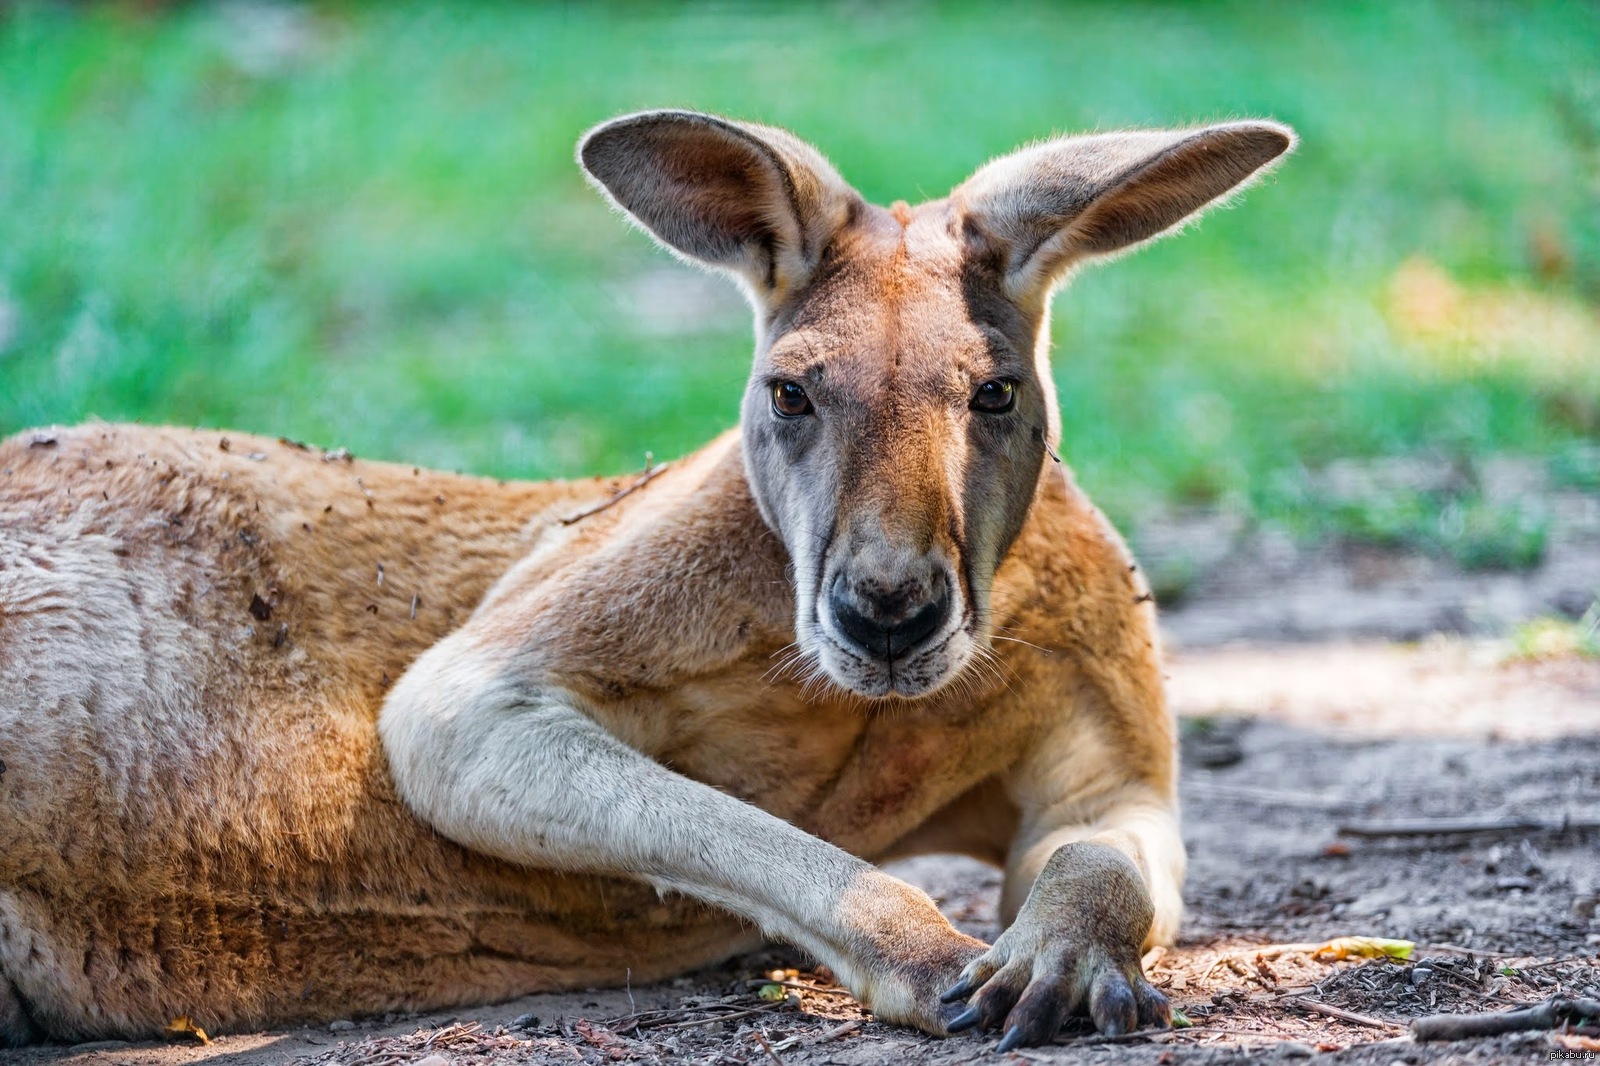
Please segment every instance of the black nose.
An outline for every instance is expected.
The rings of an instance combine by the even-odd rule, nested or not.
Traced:
[[[908,604],[904,593],[881,597],[856,597],[847,592],[842,575],[832,583],[829,602],[834,621],[850,640],[875,658],[893,660],[940,629],[948,617],[951,605],[948,585],[943,586],[937,598],[920,604]]]

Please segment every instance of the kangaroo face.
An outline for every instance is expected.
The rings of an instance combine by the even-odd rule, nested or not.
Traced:
[[[993,293],[974,292],[974,273],[954,212],[943,202],[913,212],[864,206],[834,238],[800,292],[776,314],[759,349],[743,409],[744,452],[752,490],[769,524],[783,537],[794,565],[797,644],[835,681],[864,696],[921,696],[955,677],[987,639],[988,592],[997,566],[1022,526],[1037,484],[1053,405],[1047,373],[1035,357],[1036,324]]]
[[[672,251],[734,275],[756,309],[758,344],[741,415],[747,477],[763,518],[784,541],[793,564],[797,646],[802,656],[840,686],[866,697],[918,697],[949,683],[989,644],[988,592],[996,571],[1023,524],[1060,424],[1047,361],[1046,324],[1051,290],[1077,263],[1157,237],[1238,187],[1293,145],[1289,130],[1270,122],[1238,122],[1192,130],[1113,133],[1045,142],[990,163],[941,201],[889,210],[866,204],[813,148],[784,131],[687,112],[649,112],[616,119],[591,131],[578,147],[581,164],[607,195]]]

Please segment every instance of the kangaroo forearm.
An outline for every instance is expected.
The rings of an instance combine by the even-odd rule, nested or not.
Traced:
[[[1148,889],[1155,916],[1148,942],[1165,944],[1174,938],[1182,913],[1181,890],[1186,867],[1186,855],[1174,810],[1153,800],[1118,806],[1086,824],[1056,824],[1054,828],[1037,828],[1016,841],[1008,864],[1002,903],[1003,920],[1010,922],[1020,909],[1037,877],[1057,850],[1071,843],[1088,842],[1109,846],[1131,859]]]
[[[391,694],[379,727],[404,802],[443,834],[468,848],[524,865],[590,873],[622,874],[726,908],[756,923],[770,935],[794,943],[848,972],[879,920],[944,924],[930,901],[869,864],[747,803],[670,770],[632,749],[574,708],[560,691],[478,679],[472,687],[452,686],[454,670],[434,671],[425,661]]]

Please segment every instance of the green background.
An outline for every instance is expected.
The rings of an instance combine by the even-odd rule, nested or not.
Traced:
[[[1092,493],[1124,524],[1171,503],[1225,507],[1307,528],[1374,521],[1318,504],[1314,473],[1335,458],[1427,455],[1471,464],[1497,452],[1536,456],[1574,484],[1600,482],[1594,444],[1600,420],[1600,8],[1590,4],[1047,4],[407,6],[11,7],[0,22],[0,432],[93,416],[230,427],[348,447],[359,454],[506,476],[562,476],[625,470],[691,449],[735,421],[751,338],[747,312],[726,284],[678,264],[607,211],[571,162],[582,130],[618,112],[659,105],[706,109],[789,127],[817,145],[875,202],[941,196],[987,158],[1049,133],[1271,115],[1298,128],[1303,146],[1272,178],[1179,237],[1083,274],[1056,301],[1055,336],[1067,455]]]

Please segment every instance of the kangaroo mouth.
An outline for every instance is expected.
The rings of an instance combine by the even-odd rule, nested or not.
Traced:
[[[954,626],[928,637],[921,644],[900,651],[875,653],[850,640],[837,637],[823,621],[819,610],[814,629],[817,645],[816,660],[828,677],[841,687],[857,695],[872,699],[898,698],[914,699],[929,695],[942,688],[960,674],[969,660],[973,645],[970,622],[964,612]]]

